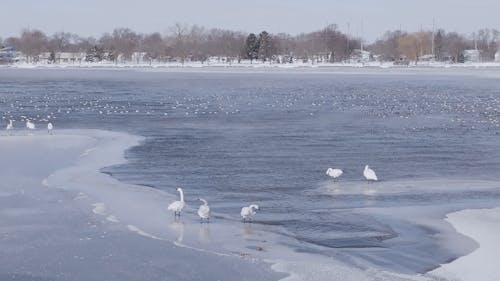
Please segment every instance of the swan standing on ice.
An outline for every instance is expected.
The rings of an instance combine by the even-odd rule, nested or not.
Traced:
[[[328,168],[326,172],[326,174],[335,180],[340,177],[343,173],[343,170],[335,168]]]
[[[177,190],[179,192],[180,196],[180,200],[172,203],[168,206],[168,210],[173,211],[174,213],[174,217],[180,216],[182,211],[185,206],[184,196],[182,188],[178,187]]]
[[[199,200],[203,202],[202,206],[201,204],[197,212],[201,220],[202,223],[205,218],[209,223],[210,213],[210,207],[208,206],[208,202],[204,199],[203,198],[199,198]]]
[[[8,135],[10,135],[13,128],[13,121],[11,120],[9,120],[9,123],[6,128]]]
[[[252,219],[252,217],[256,214],[255,210],[259,210],[259,206],[254,204],[251,204],[253,205],[243,207],[241,210],[240,214],[244,223],[248,220],[250,223]]]
[[[47,129],[49,134],[52,134],[53,129],[53,125],[50,121],[47,125]]]
[[[364,169],[363,174],[367,181],[378,181],[378,179],[376,175],[375,171],[370,168],[369,165],[366,165]]]
[[[27,119],[26,123],[26,127],[31,130],[34,130],[35,128],[35,124],[28,119]]]

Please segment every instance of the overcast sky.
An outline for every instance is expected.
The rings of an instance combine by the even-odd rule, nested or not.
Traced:
[[[217,27],[257,33],[264,29],[271,33],[284,32],[295,34],[316,30],[330,23],[335,23],[345,32],[349,29],[351,35],[363,35],[366,40],[372,41],[388,30],[401,29],[412,31],[423,29],[432,29],[432,23],[435,18],[436,27],[442,27],[447,30],[468,33],[483,27],[500,29],[500,0],[325,0],[180,0],[176,1],[166,0],[143,0],[137,1],[113,0],[0,0],[2,11],[0,18],[0,38],[19,34],[22,29],[27,27],[40,29],[50,34],[59,31],[73,32],[85,36],[99,36],[103,33],[112,31],[116,27],[128,27],[138,32],[149,32],[158,31],[164,33],[176,22],[201,25],[207,27]]]

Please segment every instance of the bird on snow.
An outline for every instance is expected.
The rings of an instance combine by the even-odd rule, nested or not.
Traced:
[[[335,168],[328,168],[326,172],[326,176],[327,175],[335,180],[340,177],[343,173],[343,170]]]
[[[208,223],[210,216],[210,208],[207,201],[205,199],[201,198],[198,199],[204,203],[198,208],[197,214],[199,215],[202,223],[204,219],[206,219]]]
[[[53,125],[50,121],[47,125],[47,129],[49,134],[52,134],[53,129]]]
[[[242,207],[240,214],[244,223],[245,222],[248,220],[250,222],[251,222],[252,218],[256,213],[255,210],[259,210],[259,206],[254,204],[252,204],[249,206]]]
[[[168,206],[168,210],[173,211],[174,213],[174,217],[180,216],[182,211],[185,206],[184,196],[182,188],[178,187],[177,190],[179,192],[180,196],[180,200],[172,203]]]
[[[363,174],[367,181],[378,181],[377,175],[376,175],[375,171],[370,168],[369,165],[366,165],[364,169]]]

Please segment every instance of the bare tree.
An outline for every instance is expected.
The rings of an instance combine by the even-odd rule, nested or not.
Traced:
[[[387,31],[383,36],[383,37],[377,40],[372,44],[368,46],[369,50],[381,56],[382,60],[390,61],[394,61],[399,59],[401,55],[399,47],[399,39],[407,34],[399,30],[395,31]]]
[[[453,32],[451,33],[446,34],[444,41],[444,48],[445,54],[446,54],[455,62],[461,62],[461,57],[463,56],[463,52],[464,50],[469,48],[470,47],[470,43],[468,43],[466,39],[458,33]]]
[[[112,35],[112,46],[116,51],[118,55],[122,55],[125,60],[130,59],[132,55],[138,48],[140,40],[140,36],[131,30],[127,28],[118,28],[113,31]]]
[[[187,46],[187,36],[189,28],[187,24],[176,23],[174,26],[170,27],[170,31],[173,35],[173,54],[181,59],[181,63],[184,64],[186,58],[188,53],[186,48]]]
[[[420,57],[426,54],[430,54],[432,51],[432,33],[428,32],[414,32],[416,33],[407,34],[403,36],[398,39],[398,49],[400,53],[404,55],[409,59],[414,61],[418,63]]]
[[[59,32],[52,35],[49,40],[49,48],[53,51],[60,52],[67,51],[72,42],[72,37],[73,37],[71,33],[63,32]]]
[[[41,53],[46,51],[48,43],[47,36],[43,32],[39,30],[34,30],[27,29],[23,30],[19,39],[17,49],[27,56],[28,62],[38,61],[38,57]]]
[[[156,60],[160,58],[164,55],[165,55],[165,43],[161,37],[162,36],[158,33],[154,33],[149,35],[145,35],[142,44],[143,51],[146,53],[146,57],[150,62],[151,65],[152,61]]]

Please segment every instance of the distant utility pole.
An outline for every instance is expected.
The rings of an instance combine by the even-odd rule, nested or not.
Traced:
[[[350,39],[350,24],[351,23],[347,22],[347,48],[346,52],[347,56],[347,59],[349,59],[350,54],[349,50],[350,42],[349,43]]]
[[[434,59],[435,57],[435,20],[433,17],[432,37],[432,55]]]
[[[361,21],[361,35],[360,42],[361,40],[361,44],[360,48],[361,46],[361,50],[363,53],[363,42],[364,32],[363,27],[364,29],[363,22],[363,18]]]

